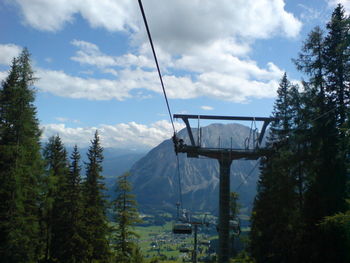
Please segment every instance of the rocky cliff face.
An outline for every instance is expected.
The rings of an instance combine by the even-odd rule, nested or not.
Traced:
[[[152,150],[145,156],[135,163],[130,170],[134,191],[136,193],[138,202],[142,209],[175,209],[175,204],[179,199],[179,182],[177,168],[177,162],[172,141],[166,140]],[[184,208],[190,209],[192,211],[209,211],[217,213],[218,209],[219,167],[217,160],[209,159],[204,157],[196,158],[188,158],[185,154],[179,153],[179,168],[181,179],[181,188]],[[249,137],[250,129],[240,124],[213,124],[206,127],[202,128],[201,145],[204,147],[222,147],[243,148],[247,137]],[[257,177],[259,169],[255,161],[238,160],[232,162],[231,169],[231,190],[235,192],[239,185],[240,203],[245,207],[250,206],[255,194]],[[184,139],[185,143],[189,143],[189,141],[186,130],[181,130],[177,136]],[[196,142],[198,140],[196,128],[193,131]],[[251,174],[246,180],[245,177],[253,170]]]

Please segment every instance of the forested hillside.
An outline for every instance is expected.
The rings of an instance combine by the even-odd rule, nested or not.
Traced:
[[[143,262],[136,244],[117,234],[121,231],[127,232],[137,221],[133,222],[129,216],[125,214],[123,221],[127,220],[121,228],[113,227],[107,218],[106,212],[110,204],[106,201],[104,179],[102,175],[103,149],[100,144],[100,140],[97,130],[86,155],[86,160],[82,167],[81,156],[76,145],[69,156],[63,143],[58,135],[52,137],[42,145],[39,140],[41,134],[34,104],[35,93],[33,87],[35,79],[31,67],[30,54],[25,48],[19,57],[14,58],[7,78],[2,84],[0,92],[0,116],[1,120],[0,129],[0,196],[1,200],[0,211],[0,262],[41,262],[127,262],[121,259],[120,255],[127,255],[129,262]],[[115,209],[121,201],[117,199],[113,204],[112,211],[120,211]],[[114,244],[123,244],[128,243],[128,251]],[[132,190],[117,188],[117,192],[121,191],[125,194]],[[137,215],[136,205],[134,215]],[[133,200],[132,196],[128,198]]]
[[[349,161],[350,87],[350,52],[349,32],[350,20],[345,14],[343,7],[339,5],[334,11],[325,31],[317,27],[309,34],[298,57],[294,60],[296,67],[307,77],[299,87],[289,82],[286,73],[282,79],[279,87],[273,115],[280,120],[273,123],[268,140],[268,146],[272,153],[261,161],[261,173],[252,218],[251,245],[253,257],[259,262],[350,262],[350,244],[349,240],[350,218],[349,203],[345,202],[349,195]]]

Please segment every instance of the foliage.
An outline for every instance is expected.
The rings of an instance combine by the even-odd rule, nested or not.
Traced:
[[[240,208],[240,206],[238,202],[239,196],[237,192],[231,192],[230,195],[230,217],[233,218],[237,218]]]
[[[349,87],[350,65],[349,54],[350,44],[349,40],[350,20],[346,15],[342,6],[338,5],[334,11],[331,20],[327,25],[326,35],[318,26],[311,32],[306,40],[298,57],[294,61],[298,69],[307,75],[308,79],[303,82],[303,89],[299,90],[288,82],[285,75],[281,81],[273,115],[280,120],[273,123],[267,144],[272,152],[262,160],[260,177],[252,217],[251,247],[252,253],[257,262],[347,262],[350,255],[340,218],[347,219],[345,209],[347,170],[349,166],[349,138],[346,132],[349,124]]]
[[[60,150],[54,155],[59,156],[61,155],[61,166],[62,172],[55,175],[57,177],[56,184],[56,191],[53,198],[54,198],[52,210],[52,225],[51,229],[52,235],[52,239],[50,252],[52,260],[60,262],[83,262],[86,258],[85,253],[87,244],[82,235],[84,228],[82,217],[83,213],[80,176],[81,167],[79,166],[80,156],[76,145],[71,156],[72,163],[68,166],[68,162],[64,147],[60,141],[58,136],[54,136],[53,140],[58,147],[53,147]]]
[[[249,256],[247,252],[244,251],[240,253],[233,259],[231,259],[230,263],[254,263],[256,262],[253,258]]]
[[[294,170],[292,167],[293,146],[291,142],[294,127],[293,122],[295,118],[296,106],[295,101],[296,88],[288,81],[286,73],[281,80],[274,109],[274,117],[278,119],[271,126],[271,130],[267,144],[273,151],[261,161],[261,172],[260,179],[258,183],[258,192],[254,204],[254,210],[252,216],[252,228],[251,235],[252,241],[251,245],[252,249],[252,253],[258,262],[290,262],[293,256],[293,251],[291,251],[294,241],[294,235],[296,228],[296,219],[297,215],[295,213],[298,209],[298,196],[296,190],[296,183]]]
[[[115,248],[117,255],[117,262],[133,262],[135,257],[142,262],[141,258],[140,251],[137,245],[133,240],[139,237],[136,233],[133,228],[136,224],[142,222],[139,218],[139,214],[137,210],[137,204],[135,200],[135,196],[131,193],[132,189],[131,185],[128,181],[129,173],[126,173],[118,177],[117,182],[117,196],[114,202],[115,219],[117,223],[117,226],[114,231],[115,236],[114,239],[115,244]]]
[[[27,49],[24,49],[18,57],[13,59],[8,77],[2,82],[0,92],[0,197],[1,201],[0,208],[0,257],[3,262],[33,262],[38,260],[40,252],[39,221],[40,185],[43,172],[42,161],[40,151],[40,131],[36,114],[36,109],[34,105],[34,91],[32,87],[35,80],[30,62],[30,55]]]
[[[100,139],[96,130],[94,138],[91,142],[87,155],[89,160],[86,164],[86,177],[83,183],[83,188],[82,193],[84,198],[83,203],[83,207],[84,211],[83,216],[84,231],[82,235],[88,244],[85,253],[89,262],[95,261],[104,262],[108,262],[111,255],[109,245],[108,236],[110,231],[106,214],[107,203],[103,195],[105,188],[103,181],[103,176],[101,175],[102,169],[103,153],[103,149],[100,144]]]
[[[42,215],[41,226],[44,240],[45,254],[45,261],[48,261],[56,257],[52,254],[59,252],[58,248],[61,242],[62,242],[61,237],[62,236],[61,223],[62,218],[61,209],[63,209],[63,201],[62,190],[64,182],[68,172],[68,166],[67,153],[59,136],[51,136],[44,150],[44,156],[46,163],[45,189],[43,206],[42,207]]]
[[[334,241],[335,242],[339,242],[339,236],[342,237],[341,241],[345,243],[345,246],[344,244],[340,244],[339,249],[345,251],[339,251],[339,255],[345,254],[345,262],[349,262],[350,260],[350,254],[347,252],[350,251],[350,210],[346,211],[348,212],[342,213],[338,213],[332,216],[328,216],[324,218],[320,224],[321,230],[329,234],[333,234],[333,237],[336,237],[335,240],[330,240],[330,242]],[[350,200],[348,200],[348,201],[350,205]]]

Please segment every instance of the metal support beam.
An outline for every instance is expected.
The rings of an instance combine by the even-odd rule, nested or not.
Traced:
[[[233,160],[224,155],[223,158],[218,160],[220,165],[220,178],[219,201],[219,245],[218,262],[223,263],[229,263],[230,247],[229,226],[229,222],[230,214],[229,216],[230,186],[230,167]]]
[[[192,131],[189,123],[188,118],[183,118],[183,120],[186,126],[187,130],[191,143],[192,146],[196,146],[195,143]]]
[[[192,148],[193,147],[200,147],[200,145],[196,145],[195,142],[193,134],[189,123],[189,119],[194,119],[201,120],[199,119],[210,120],[228,120],[247,121],[262,121],[263,125],[259,135],[258,141],[258,145],[259,147],[261,143],[265,133],[266,129],[270,122],[278,120],[276,118],[268,117],[257,117],[235,116],[223,116],[201,115],[196,115],[178,114],[174,114],[173,117],[176,118],[181,118],[184,122],[186,126],[189,138],[190,138]],[[198,133],[200,132],[198,128]]]
[[[198,226],[196,223],[194,226],[194,241],[193,256],[193,263],[197,263],[197,238]]]
[[[197,158],[200,156],[205,156],[209,158],[218,159],[220,167],[219,202],[219,223],[218,227],[219,235],[219,240],[218,263],[228,263],[230,256],[230,237],[229,233],[230,205],[230,167],[233,160],[242,159],[251,160],[255,160],[262,156],[266,155],[267,151],[259,148],[268,124],[272,121],[276,121],[276,118],[256,117],[228,116],[191,115],[175,114],[173,118],[181,118],[185,123],[191,143],[191,145],[187,145],[182,143],[178,143],[178,140],[174,139],[176,153],[180,152],[187,153],[187,157]],[[199,145],[195,145],[195,143],[191,128],[189,123],[189,119],[229,120],[248,121],[264,121],[257,143],[257,146],[252,149],[244,149],[220,148],[214,148],[202,147]],[[195,258],[195,254],[193,254],[193,259]]]
[[[263,127],[262,128],[260,132],[260,134],[258,140],[258,145],[260,146],[264,135],[267,127],[270,122],[271,121],[264,121]]]
[[[196,115],[178,114],[174,114],[173,116],[174,118],[189,119],[196,119],[219,120],[229,120],[248,121],[264,121],[269,120],[269,122],[277,119],[273,118],[267,117],[256,117],[236,116],[223,116],[203,115]]]

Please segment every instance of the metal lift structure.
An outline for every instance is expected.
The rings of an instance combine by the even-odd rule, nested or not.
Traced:
[[[178,223],[173,226],[173,233],[176,234],[192,234],[192,228],[193,226],[194,237],[193,250],[187,249],[180,249],[180,252],[185,252],[183,253],[192,252],[192,261],[193,263],[197,263],[198,240],[197,236],[198,232],[198,226],[204,226],[208,227],[210,225],[209,224],[206,220],[206,215],[205,215],[203,220],[200,221],[191,219],[189,216],[186,216],[186,220],[183,220],[182,223]],[[178,217],[179,219],[179,203],[177,203]]]
[[[187,153],[187,157],[192,158],[196,158],[202,156],[218,160],[220,166],[219,201],[219,222],[218,226],[219,240],[218,263],[228,263],[230,254],[230,236],[229,232],[230,228],[230,215],[229,211],[230,191],[230,168],[233,160],[243,159],[248,160],[256,160],[260,157],[266,155],[267,151],[260,147],[267,127],[276,118],[262,117],[223,116],[197,115],[174,114],[173,117],[178,119],[182,119],[186,126],[190,142],[190,145],[186,145],[182,139],[177,138],[176,134],[174,135],[173,140],[176,154],[181,153]],[[229,148],[216,148],[202,147],[199,139],[196,144],[190,124],[189,119],[202,120],[215,120],[240,121],[263,122],[261,130],[259,134],[254,140],[254,141],[243,149],[233,149],[232,146]],[[198,130],[198,134],[200,134],[200,130]],[[253,145],[250,149],[249,145]]]

